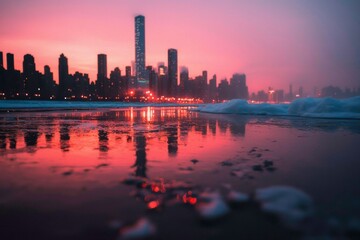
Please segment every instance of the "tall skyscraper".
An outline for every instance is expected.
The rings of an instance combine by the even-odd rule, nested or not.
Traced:
[[[216,74],[215,76],[214,74],[212,79],[210,79],[209,84],[209,100],[216,100],[217,96],[217,79]]]
[[[36,70],[34,57],[32,55],[28,54],[26,54],[25,56],[24,54],[23,65],[23,75],[27,78],[34,74]]]
[[[59,58],[59,98],[63,100],[67,95],[67,81],[69,76],[68,65],[68,60],[65,56],[64,54],[61,54]]]
[[[98,79],[103,79],[107,78],[107,55],[105,54],[98,54]]]
[[[168,95],[174,97],[177,95],[177,88],[178,70],[177,51],[176,49],[168,49],[168,79],[169,83],[168,88]]]
[[[182,67],[180,71],[180,80],[179,89],[179,93],[181,97],[186,97],[190,96],[189,89],[189,73],[188,68],[184,67]]]
[[[145,60],[145,17],[141,15],[139,15],[135,17],[135,68],[136,78],[137,82],[141,83],[144,82],[146,83],[146,79]]]
[[[25,86],[25,90],[29,97],[32,98],[36,96],[34,95],[39,93],[38,88],[40,87],[39,80],[36,75],[38,75],[36,73],[35,60],[33,56],[29,54],[25,54],[23,60],[23,74]]]
[[[0,51],[0,69],[3,68],[3,53],[4,52]]]
[[[11,53],[7,53],[7,70],[10,71],[14,71],[14,55]]]
[[[109,96],[109,88],[110,86],[107,77],[107,58],[106,54],[98,54],[98,71],[96,85],[98,97],[98,99],[107,99]]]
[[[230,94],[230,98],[235,99],[248,99],[248,88],[246,84],[246,75],[244,74],[233,74],[232,78],[230,80],[230,86],[231,90]]]

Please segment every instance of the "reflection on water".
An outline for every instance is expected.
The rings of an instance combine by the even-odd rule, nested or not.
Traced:
[[[6,209],[11,204],[37,206],[41,203],[54,210],[67,212],[69,220],[86,213],[69,208],[67,204],[79,205],[95,216],[112,217],[114,212],[133,220],[130,216],[139,214],[139,202],[135,202],[129,194],[129,189],[118,183],[123,179],[132,176],[147,178],[146,183],[152,183],[154,179],[160,179],[161,183],[174,184],[174,195],[179,194],[176,181],[181,181],[205,188],[223,188],[230,185],[248,193],[254,192],[255,188],[276,185],[290,185],[308,192],[329,214],[360,213],[360,208],[355,202],[359,200],[360,189],[347,183],[360,181],[357,171],[360,165],[356,157],[360,155],[360,149],[356,146],[360,140],[359,121],[255,116],[217,115],[194,112],[185,107],[147,107],[143,108],[113,109],[109,110],[6,113],[0,113],[0,212],[3,202]],[[151,199],[147,208],[159,208],[158,199]],[[192,194],[186,191],[184,202],[195,201]],[[190,224],[190,231],[194,230],[194,224]],[[156,207],[149,206],[156,201]]]
[[[117,110],[105,112],[74,112],[66,113],[62,112],[42,113],[32,113],[36,115],[31,117],[27,114],[13,113],[10,121],[7,116],[0,118],[0,148],[5,149],[16,149],[22,135],[26,147],[37,147],[41,136],[44,136],[46,143],[52,144],[57,141],[55,137],[59,136],[59,141],[53,145],[47,145],[53,148],[57,146],[64,152],[70,151],[73,146],[85,144],[93,141],[94,134],[92,132],[97,131],[98,149],[101,153],[109,151],[109,143],[110,135],[116,135],[117,138],[126,138],[128,143],[135,139],[136,149],[142,148],[143,141],[146,147],[147,134],[156,132],[160,136],[166,136],[167,150],[169,156],[176,156],[179,149],[179,135],[185,138],[189,132],[199,133],[203,136],[211,135],[216,136],[218,132],[225,133],[229,130],[230,134],[237,136],[245,136],[245,128],[247,120],[242,120],[233,125],[226,119],[213,119],[199,118],[198,113],[188,111],[187,109],[177,108],[152,108],[148,107],[147,109],[135,109]],[[77,141],[81,138],[87,136],[83,141]],[[158,143],[163,143],[162,139],[158,139]],[[151,141],[156,141],[156,139],[151,139]]]
[[[136,159],[135,164],[131,167],[135,167],[135,176],[142,177],[147,177],[146,174],[146,137],[141,133],[136,136],[135,135],[136,154]]]

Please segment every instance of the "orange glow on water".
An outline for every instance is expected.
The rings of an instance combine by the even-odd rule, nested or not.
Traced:
[[[157,209],[155,208],[159,207],[160,204],[159,201],[150,201],[147,205],[149,210],[150,209]]]
[[[182,198],[183,203],[187,204],[194,205],[197,203],[197,198],[193,196],[191,191],[189,191],[183,195]]]
[[[165,193],[166,191],[163,179],[160,179],[160,182],[158,182],[152,183],[151,188],[151,190],[155,193]]]

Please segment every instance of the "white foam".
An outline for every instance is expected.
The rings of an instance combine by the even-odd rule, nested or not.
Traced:
[[[136,239],[149,237],[155,234],[156,230],[154,224],[150,222],[147,218],[142,218],[137,221],[133,226],[131,226],[124,228],[120,231],[120,235],[118,239]]]
[[[200,195],[200,199],[206,200],[207,202],[200,203],[197,208],[198,211],[201,217],[206,220],[212,220],[220,218],[224,216],[230,212],[229,208],[222,198],[219,192],[215,192],[211,193],[204,193]]]
[[[249,103],[245,100],[235,99],[228,102],[215,104],[209,104],[198,107],[196,111],[212,113],[233,114],[256,115],[286,116],[295,116],[319,118],[339,118],[360,119],[360,96],[341,100],[330,98],[304,98],[298,99],[289,104],[268,104],[270,103],[253,104]]]
[[[249,201],[249,199],[250,199],[248,195],[243,193],[239,192],[232,190],[234,191],[230,191],[227,197],[227,198],[230,202],[237,203],[243,203]]]
[[[261,203],[261,206],[264,211],[275,214],[280,217],[283,222],[291,226],[296,226],[304,220],[312,215],[313,211],[313,203],[311,198],[305,193],[297,189],[292,187],[282,186],[275,186],[256,190],[255,199]]]

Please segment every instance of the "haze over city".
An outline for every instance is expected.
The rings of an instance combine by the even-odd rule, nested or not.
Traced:
[[[146,65],[156,66],[158,62],[167,62],[167,49],[175,47],[178,51],[178,64],[189,68],[190,76],[200,75],[203,70],[207,70],[210,76],[217,74],[219,80],[231,77],[235,72],[246,73],[249,91],[253,92],[270,87],[288,89],[290,82],[295,88],[302,86],[309,90],[316,86],[336,85],[349,88],[358,87],[360,80],[359,44],[360,40],[359,18],[360,3],[356,1],[286,1],[282,0],[268,1],[153,1],[97,1],[75,2],[66,0],[61,2],[37,0],[33,1],[0,1],[0,21],[0,45],[4,53],[9,52],[15,54],[15,69],[21,69],[23,56],[30,52],[36,59],[37,69],[42,70],[44,65],[48,64],[54,73],[54,78],[58,83],[58,57],[63,52],[69,59],[69,72],[81,71],[89,74],[91,81],[95,81],[97,70],[97,54],[104,53],[108,55],[108,69],[118,67],[124,72],[126,66],[134,60],[134,27],[133,20],[135,15],[142,14],[146,16]]]

